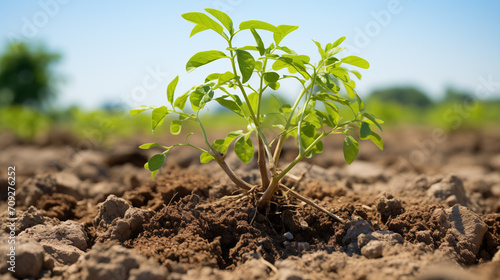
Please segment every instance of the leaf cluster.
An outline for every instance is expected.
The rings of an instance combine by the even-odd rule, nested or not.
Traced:
[[[162,124],[167,115],[176,115],[170,124],[170,132],[175,135],[180,134],[184,121],[195,121],[200,127],[205,140],[206,147],[198,147],[190,144],[186,136],[186,142],[167,147],[156,143],[143,144],[140,148],[163,147],[165,152],[153,156],[145,166],[154,176],[164,163],[167,154],[173,147],[188,146],[201,150],[200,161],[205,163],[215,159],[225,170],[224,158],[232,144],[237,157],[244,163],[249,163],[254,156],[255,151],[254,140],[259,139],[258,151],[260,156],[268,160],[259,163],[263,177],[267,176],[264,171],[268,169],[275,185],[299,161],[304,157],[311,157],[323,151],[323,137],[339,133],[344,136],[343,152],[347,164],[352,163],[358,154],[359,147],[358,140],[351,134],[354,129],[358,130],[360,140],[370,140],[383,150],[383,142],[376,130],[381,130],[381,120],[365,111],[365,104],[355,90],[357,80],[361,79],[361,74],[350,67],[366,69],[370,66],[365,59],[355,56],[348,56],[341,58],[337,55],[345,49],[341,45],[345,36],[323,46],[314,40],[321,58],[313,64],[309,56],[298,53],[283,44],[283,40],[299,26],[281,25],[276,26],[266,22],[255,20],[241,22],[237,29],[229,16],[222,12],[214,9],[204,9],[208,14],[196,12],[183,14],[182,17],[195,25],[191,32],[191,36],[204,31],[211,31],[227,42],[227,48],[223,50],[208,50],[194,54],[186,64],[186,71],[190,72],[218,60],[227,60],[227,69],[218,73],[208,74],[202,83],[194,86],[184,93],[175,93],[179,78],[175,77],[168,86],[166,95],[169,106],[141,106],[130,111],[131,116],[147,110],[152,110],[152,131]],[[211,102],[215,102],[231,111],[238,117],[244,118],[248,124],[245,130],[230,131],[224,139],[209,140],[198,113]],[[262,96],[270,91],[276,91],[286,79],[298,83],[302,89],[298,94],[293,104],[283,104],[273,112],[266,115],[260,111]],[[277,167],[284,140],[289,137],[295,138],[299,149],[299,154],[296,159],[280,172]],[[262,129],[263,125],[270,119],[274,120],[271,124],[278,132],[274,139],[268,139]],[[233,38],[246,35],[253,37],[254,44],[243,46],[233,46]],[[271,32],[273,41],[265,43],[261,36],[262,32]],[[340,114],[339,106],[349,107],[353,117]],[[192,111],[185,109],[188,100]]]

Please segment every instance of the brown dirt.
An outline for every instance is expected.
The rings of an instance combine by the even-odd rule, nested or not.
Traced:
[[[288,177],[284,182],[349,222],[341,223],[314,209],[286,196],[281,199],[282,205],[271,204],[266,213],[258,213],[255,208],[258,195],[242,196],[213,163],[206,165],[180,160],[196,158],[191,152],[171,154],[183,163],[176,165],[171,157],[155,181],[150,180],[139,166],[153,151],[137,150],[135,146],[107,151],[90,151],[80,165],[72,166],[65,160],[72,157],[65,148],[43,142],[27,144],[16,144],[1,153],[16,154],[26,162],[34,147],[52,149],[36,166],[15,162],[19,169],[19,186],[62,172],[82,171],[89,166],[100,172],[86,172],[73,187],[71,180],[60,183],[50,180],[25,190],[38,198],[23,197],[23,201],[31,201],[46,219],[41,219],[38,213],[37,223],[30,222],[28,213],[25,223],[34,229],[36,224],[58,224],[62,221],[74,220],[83,225],[87,236],[87,254],[106,262],[106,248],[116,244],[131,250],[113,249],[156,271],[168,279],[450,279],[493,279],[500,274],[499,265],[492,262],[500,248],[500,134],[486,131],[456,133],[448,136],[447,142],[435,145],[432,151],[424,151],[417,142],[429,140],[429,130],[411,132],[390,132],[385,134],[386,151],[381,153],[367,143],[362,143],[359,162],[348,167],[342,163],[341,144],[338,140],[325,144],[326,153],[291,172],[297,176],[304,174],[299,183]],[[479,251],[466,259],[456,255],[462,251],[453,246],[471,247],[477,236],[460,236],[468,230],[444,228],[436,210],[447,209],[454,205],[459,194],[451,193],[449,189],[430,192],[452,172],[462,183],[466,197],[465,206],[484,223],[485,233],[476,224],[474,234],[481,231]],[[75,279],[85,278],[86,260],[84,256],[74,265],[50,265],[51,252],[46,252],[42,271],[34,278]],[[110,193],[124,199],[123,210],[106,209],[100,204]],[[117,185],[102,198],[84,190],[102,183]],[[236,166],[237,172],[253,183],[256,177],[244,167]],[[139,272],[131,270],[114,274],[116,279],[126,279]],[[426,160],[409,163],[410,158],[419,152]],[[8,166],[14,155],[0,160],[0,167]],[[110,269],[112,263],[118,268],[124,265],[117,259],[101,269]],[[104,211],[109,211],[105,223],[96,219]],[[132,184],[124,179],[119,171],[134,177]],[[21,203],[17,209],[21,213],[30,206]],[[6,197],[1,196],[1,207],[6,210]],[[436,265],[444,267],[433,275]],[[456,240],[450,243],[450,234],[455,234]],[[4,189],[5,178],[1,177],[0,183]],[[457,269],[463,271],[462,275],[453,274]],[[118,232],[122,239],[114,238]]]

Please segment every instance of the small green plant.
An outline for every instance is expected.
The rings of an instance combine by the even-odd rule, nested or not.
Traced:
[[[355,81],[351,79],[351,73],[360,80],[361,76],[357,71],[344,68],[345,64],[365,69],[369,68],[369,62],[356,56],[348,56],[340,59],[335,56],[346,48],[340,46],[345,36],[323,47],[315,41],[321,58],[316,64],[311,63],[309,56],[297,53],[280,42],[299,26],[283,25],[276,26],[257,20],[243,21],[236,30],[230,17],[223,12],[213,9],[204,9],[219,22],[205,14],[196,12],[182,14],[183,18],[195,24],[190,36],[206,30],[211,30],[227,42],[227,48],[223,50],[210,50],[197,53],[190,58],[185,68],[189,72],[217,60],[225,60],[229,63],[227,71],[209,74],[202,84],[194,86],[185,93],[175,97],[174,93],[179,80],[178,75],[167,87],[167,98],[170,107],[140,106],[129,113],[134,115],[152,108],[152,129],[155,130],[162,123],[166,116],[174,114],[178,116],[170,125],[170,132],[175,135],[180,133],[182,124],[189,120],[196,122],[200,127],[207,147],[199,147],[189,143],[188,138],[192,133],[187,134],[186,142],[168,146],[155,143],[144,144],[139,148],[163,147],[166,151],[151,157],[144,167],[151,171],[153,178],[164,163],[168,152],[174,147],[187,146],[197,149],[201,152],[200,161],[204,164],[214,159],[237,187],[246,190],[259,190],[263,193],[257,206],[260,210],[264,209],[275,193],[280,189],[300,199],[340,220],[337,216],[283,185],[280,181],[295,165],[305,157],[309,158],[323,151],[322,140],[328,135],[344,135],[343,151],[345,159],[348,164],[352,163],[357,156],[359,147],[358,142],[350,133],[354,127],[359,127],[359,136],[362,140],[371,139],[381,150],[383,146],[382,138],[372,129],[380,126],[381,120],[364,111],[365,105],[355,90]],[[247,121],[248,125],[245,130],[230,131],[225,139],[209,140],[199,114],[208,103],[214,101]],[[293,104],[283,104],[273,112],[266,115],[261,112],[263,94],[268,94],[268,90],[276,91],[284,80],[294,80],[302,89],[298,94]],[[225,157],[233,141],[235,153],[242,162],[249,163],[255,154],[254,142],[257,142],[257,160],[261,177],[261,186],[253,186],[237,176],[225,162]],[[295,138],[298,145],[299,155],[290,163],[279,170],[281,152],[285,141],[289,137]],[[238,47],[233,45],[234,37],[244,35],[253,36],[255,44],[248,46]],[[272,126],[279,132],[277,137],[269,139],[263,131],[263,125],[272,121]],[[266,45],[258,33],[262,31],[272,33],[273,42]],[[341,114],[338,106],[349,108],[349,114]],[[193,113],[184,109],[189,99]],[[342,86],[346,94],[340,94]]]

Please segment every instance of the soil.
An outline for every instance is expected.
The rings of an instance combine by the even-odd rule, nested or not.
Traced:
[[[142,137],[118,141],[112,147],[94,146],[79,150],[79,140],[59,131],[56,137],[45,137],[43,141],[21,141],[10,135],[0,135],[9,140],[0,149],[0,174],[2,231],[0,278],[71,279],[429,279],[500,279],[500,134],[498,130],[462,131],[438,135],[439,130],[411,129],[384,132],[385,149],[382,153],[371,143],[361,143],[359,158],[349,166],[342,161],[342,139],[333,138],[325,143],[325,153],[299,164],[283,182],[344,219],[340,222],[284,193],[262,213],[255,209],[259,194],[254,192],[245,195],[233,185],[215,163],[200,165],[196,151],[180,148],[169,153],[167,163],[154,180],[141,164],[156,151],[137,149],[138,144],[154,141]],[[8,236],[12,235],[7,212],[7,166],[16,165],[16,273],[7,271]],[[255,160],[244,166],[231,154],[226,160],[236,173],[252,184],[259,184]],[[293,143],[287,143],[282,156],[285,161],[291,161],[295,155]]]

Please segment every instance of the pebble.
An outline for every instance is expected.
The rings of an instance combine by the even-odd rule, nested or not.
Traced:
[[[293,240],[293,238],[294,238],[292,233],[290,232],[286,232],[284,235],[285,238],[289,240]]]

